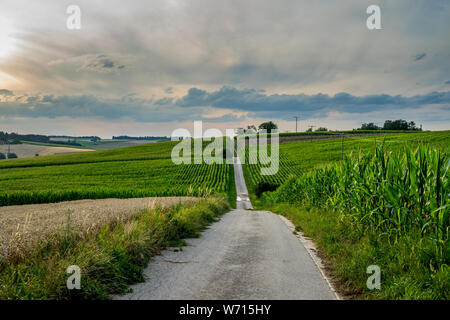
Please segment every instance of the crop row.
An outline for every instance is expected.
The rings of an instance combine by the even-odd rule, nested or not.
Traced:
[[[365,228],[371,228],[380,233],[402,235],[415,230],[432,239],[436,243],[435,261],[437,265],[450,262],[450,244],[449,240],[450,224],[450,160],[447,153],[424,145],[419,146],[414,152],[406,145],[403,153],[387,151],[384,145],[379,145],[371,154],[361,154],[355,159],[347,158],[343,161],[324,168],[319,168],[290,179],[273,193],[263,194],[264,202],[286,202],[302,205],[332,208],[352,217],[357,224]]]
[[[174,165],[170,159],[162,159],[160,160],[111,161],[102,162],[86,163],[19,168],[0,169],[0,206],[18,204],[42,203],[72,200],[106,198],[112,197],[123,198],[150,196],[162,196],[203,195],[209,193],[226,193],[230,191],[230,179],[233,172],[231,165],[208,164]]]
[[[250,155],[247,148],[245,165],[243,167],[245,177],[250,192],[261,182],[267,182],[274,185],[281,185],[292,175],[297,176],[302,173],[318,167],[322,167],[341,160],[343,156],[351,157],[360,153],[365,154],[371,154],[378,143],[383,139],[392,151],[402,153],[404,144],[416,147],[422,144],[430,145],[439,149],[449,151],[450,141],[450,131],[439,131],[437,132],[426,132],[406,134],[380,136],[358,137],[339,139],[300,141],[279,144],[279,151],[280,156],[278,171],[272,175],[261,175],[261,167],[269,167],[270,165],[262,164]]]

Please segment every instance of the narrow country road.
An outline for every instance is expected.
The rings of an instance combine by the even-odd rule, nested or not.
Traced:
[[[237,209],[252,209],[252,206],[250,201],[249,196],[244,177],[241,163],[239,159],[239,157],[234,157],[233,162],[234,160],[234,172],[236,189],[237,197],[237,201],[236,203]]]
[[[244,210],[251,207],[240,162],[235,158],[234,164],[237,193],[237,209],[225,214],[222,219],[204,232],[199,239],[188,239],[188,244],[182,251],[166,250],[161,255],[154,258],[145,271],[147,282],[132,286],[133,292],[123,296],[116,296],[115,299],[260,299],[337,299],[337,297],[310,254],[298,237],[294,235],[286,219],[271,212]]]

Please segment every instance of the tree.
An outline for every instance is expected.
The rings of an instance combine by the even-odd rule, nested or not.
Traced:
[[[4,154],[0,152],[0,160],[6,159],[6,158],[5,154]]]
[[[319,127],[319,128],[314,131],[316,131],[321,132],[325,132],[329,130],[325,127]]]
[[[420,129],[416,127],[415,123],[414,121],[408,122],[406,120],[400,119],[398,120],[386,120],[383,127],[384,130],[402,130],[409,131],[407,130],[414,131],[419,131]]]
[[[270,133],[274,130],[278,129],[278,126],[274,123],[271,121],[267,122],[265,122],[259,125],[259,129],[261,129],[265,130],[269,133]]]
[[[363,123],[361,127],[362,128],[356,129],[359,130],[381,130],[381,128],[373,123],[373,122],[369,123]]]
[[[8,158],[9,159],[18,158],[17,154],[13,153],[9,153],[7,154]]]
[[[254,125],[248,125],[246,129],[245,128],[244,133],[251,134],[253,134],[257,132],[256,126]]]
[[[409,130],[417,131],[421,131],[421,129],[417,127],[416,126],[414,121],[410,121],[412,122],[409,122],[408,127],[409,125]]]

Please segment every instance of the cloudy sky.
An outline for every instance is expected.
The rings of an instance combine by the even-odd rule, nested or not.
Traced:
[[[450,129],[450,0],[345,0],[340,1],[308,0],[202,0],[56,1],[2,0],[0,14],[0,130],[32,133],[111,136],[123,134],[136,135],[170,135],[175,128],[191,128],[193,120],[202,120],[205,128],[233,128],[273,120],[279,124],[282,131],[295,131],[295,116],[299,116],[300,131],[310,125],[325,126],[331,129],[352,129],[368,121],[382,124],[384,120],[401,118],[423,124],[424,129]],[[373,3],[381,7],[381,30],[368,30],[366,8]],[[78,5],[81,10],[81,29],[69,30],[66,24],[69,15],[66,11],[69,5]]]

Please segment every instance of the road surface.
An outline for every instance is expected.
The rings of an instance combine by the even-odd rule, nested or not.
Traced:
[[[310,254],[284,218],[271,212],[244,210],[251,206],[239,161],[235,161],[235,175],[238,198],[237,209],[230,212],[204,232],[199,239],[188,239],[188,244],[182,251],[166,250],[159,256],[155,257],[145,271],[146,282],[132,286],[133,292],[123,296],[116,296],[115,299],[253,299],[336,299],[337,297]]]
[[[238,157],[234,157],[234,172],[236,189],[237,197],[237,204],[236,202],[237,209],[252,209],[252,206],[250,201],[249,196],[244,177],[242,167],[240,161]]]

